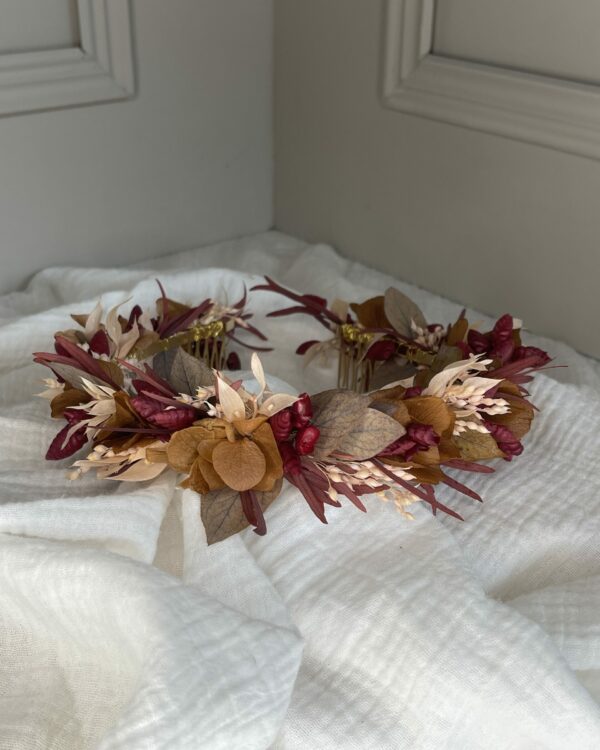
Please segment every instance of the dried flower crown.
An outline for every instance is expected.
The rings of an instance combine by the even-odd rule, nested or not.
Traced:
[[[374,494],[385,500],[391,499],[406,517],[410,504],[420,501],[458,518],[462,516],[439,500],[435,489],[442,484],[480,501],[479,495],[448,474],[451,469],[487,473],[494,469],[480,462],[495,458],[510,460],[524,450],[520,439],[528,432],[535,412],[524,386],[550,359],[542,350],[521,345],[520,322],[503,315],[490,332],[482,334],[470,327],[463,313],[452,326],[429,325],[416,305],[395,289],[361,304],[334,303],[329,309],[325,300],[314,295],[298,295],[268,279],[260,288],[288,296],[297,304],[271,315],[310,314],[333,334],[328,342],[305,342],[297,351],[312,354],[338,350],[340,387],[310,396],[271,393],[258,354],[252,353],[251,366],[259,391],[253,393],[221,371],[238,363],[224,348],[240,328],[264,340],[245,311],[246,297],[228,308],[209,299],[192,308],[168,299],[163,291],[153,318],[135,306],[126,319],[113,307],[104,320],[99,306],[88,316],[73,316],[82,329],[56,333],[54,353],[37,353],[34,358],[56,374],[42,395],[50,399],[52,416],[67,421],[48,448],[47,459],[66,459],[91,442],[93,450],[73,464],[72,479],[93,469],[99,479],[146,482],[169,470],[185,475],[181,485],[201,494],[201,513],[209,544],[220,541],[250,525],[261,535],[267,531],[263,512],[279,496],[284,478],[298,489],[316,516],[325,523],[327,506],[340,507],[344,498],[365,512],[365,496]]]

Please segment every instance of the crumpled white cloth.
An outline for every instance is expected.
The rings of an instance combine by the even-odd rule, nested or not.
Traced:
[[[540,375],[532,392],[541,412],[526,442],[526,453],[511,465],[498,461],[496,475],[462,477],[485,497],[483,506],[449,492],[443,496],[467,518],[466,523],[432,515],[417,504],[412,523],[373,496],[364,515],[351,506],[329,511],[329,525],[320,525],[294,489],[288,488],[266,514],[269,533],[262,539],[248,531],[208,549],[199,518],[199,499],[194,493],[177,491],[169,478],[138,486],[84,480],[68,483],[63,464],[45,463],[42,455],[59,425],[48,418],[46,403],[32,397],[46,371],[31,363],[31,351],[49,349],[53,332],[67,326],[69,313],[89,311],[100,294],[106,307],[132,295],[147,306],[156,298],[156,275],[174,298],[190,302],[210,295],[234,302],[264,272],[301,291],[358,301],[381,291],[394,280],[338,257],[330,248],[305,244],[274,232],[171,256],[128,269],[50,269],[35,276],[26,291],[0,297],[0,749],[121,750],[244,748],[367,750],[594,749],[600,746],[600,402],[600,366],[562,344],[530,336],[527,342],[543,346],[570,368]],[[256,293],[250,299],[257,323],[278,350],[263,357],[266,370],[299,390],[315,391],[335,385],[333,367],[304,368],[293,350],[303,340],[321,337],[325,330],[306,317],[267,321],[263,314],[283,304],[274,294]],[[430,321],[450,322],[460,306],[405,284],[394,282],[420,304]]]

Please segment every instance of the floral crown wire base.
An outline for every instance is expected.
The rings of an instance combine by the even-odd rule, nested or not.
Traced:
[[[461,520],[460,514],[437,499],[436,490],[441,484],[480,502],[480,496],[449,474],[452,469],[489,474],[494,469],[480,462],[497,457],[509,461],[523,451],[521,438],[529,431],[535,410],[524,387],[550,359],[544,351],[521,345],[520,322],[505,314],[489,332],[483,334],[470,327],[463,313],[452,326],[428,325],[420,309],[396,289],[357,305],[336,300],[329,308],[322,297],[295,294],[266,277],[266,284],[254,288],[277,292],[296,304],[270,315],[308,314],[324,325],[332,335],[326,342],[308,341],[297,349],[309,359],[335,351],[338,356],[338,388],[308,396],[271,393],[257,352],[252,353],[251,366],[259,391],[252,394],[221,371],[240,367],[237,353],[227,353],[227,344],[242,330],[264,340],[245,311],[246,295],[230,308],[208,299],[193,308],[168,299],[162,287],[155,318],[135,306],[127,318],[118,315],[118,307],[109,311],[104,322],[100,305],[89,315],[72,316],[81,328],[55,334],[55,353],[37,353],[34,359],[54,371],[42,396],[50,400],[52,416],[66,421],[46,452],[49,460],[65,459],[88,445],[88,454],[73,463],[71,479],[93,470],[100,480],[147,481],[169,471],[185,475],[180,485],[201,494],[201,514],[209,545],[251,526],[259,535],[266,533],[264,511],[280,494],[284,480],[296,487],[318,519],[326,524],[326,509],[348,501],[365,512],[364,496],[374,494],[384,501],[392,500],[403,515],[410,518],[409,506],[419,501]]]

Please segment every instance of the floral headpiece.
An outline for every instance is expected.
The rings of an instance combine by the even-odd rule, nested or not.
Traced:
[[[201,513],[209,544],[220,541],[250,525],[259,534],[266,533],[264,510],[279,496],[284,478],[298,489],[315,515],[325,523],[327,506],[340,507],[344,499],[366,512],[365,495],[377,494],[382,500],[392,499],[403,515],[410,517],[407,507],[418,500],[460,519],[460,515],[437,498],[436,487],[446,485],[478,501],[481,497],[447,473],[453,469],[489,474],[494,469],[479,462],[494,458],[512,459],[524,450],[520,440],[528,431],[535,412],[524,386],[549,359],[540,349],[521,347],[518,322],[504,315],[489,334],[479,334],[470,329],[464,315],[449,329],[428,325],[411,311],[408,319],[390,318],[388,301],[396,292],[388,290],[384,297],[334,310],[315,295],[293,296],[298,305],[279,314],[307,312],[326,324],[339,345],[339,327],[348,325],[372,336],[361,350],[361,358],[405,371],[402,378],[366,393],[341,388],[298,396],[271,392],[257,353],[252,353],[251,368],[259,388],[255,394],[223,373],[223,345],[188,332],[220,320],[228,336],[239,326],[265,338],[249,324],[244,301],[228,309],[211,301],[190,309],[161,296],[158,316],[150,320],[135,306],[127,320],[111,310],[104,325],[99,307],[89,316],[74,316],[84,331],[57,333],[55,354],[35,354],[36,360],[53,370],[57,380],[47,381],[52,416],[67,420],[48,450],[47,459],[66,459],[91,441],[92,451],[74,463],[71,479],[94,469],[98,478],[122,481],[149,481],[167,470],[185,475],[180,485],[201,494]],[[290,296],[294,294],[268,279],[268,288]],[[391,353],[381,357],[383,343]],[[373,367],[370,377],[382,374]],[[216,357],[220,366],[209,366]]]

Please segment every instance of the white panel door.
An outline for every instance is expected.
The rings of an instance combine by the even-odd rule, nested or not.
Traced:
[[[15,52],[23,52],[42,49],[70,48],[80,43],[77,0],[0,0],[0,53]]]
[[[600,83],[600,2],[596,0],[441,0],[435,4],[433,54],[446,56],[579,81]]]
[[[600,44],[600,0],[277,0],[275,20],[276,90],[276,223],[279,228],[312,240],[330,242],[343,253],[469,306],[497,315],[508,311],[524,319],[531,330],[568,341],[581,350],[600,357],[600,298]]]

